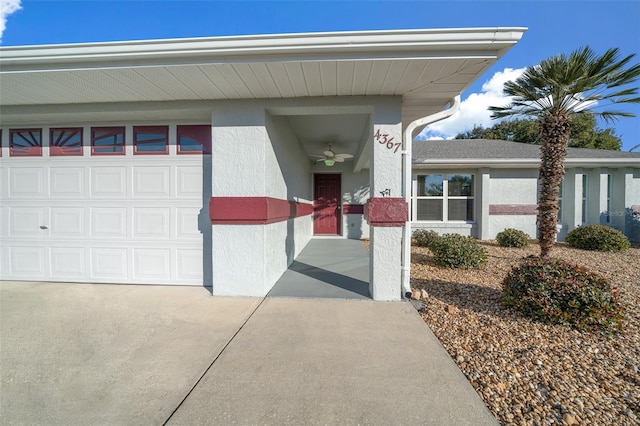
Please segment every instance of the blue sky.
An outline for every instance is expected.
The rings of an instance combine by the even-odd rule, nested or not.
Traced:
[[[30,1],[0,0],[0,18],[1,44],[5,46],[102,41],[274,33],[422,28],[501,27],[529,27],[521,41],[464,93],[461,112],[449,120],[430,127],[425,137],[450,137],[477,124],[488,126],[493,124],[486,109],[487,105],[504,104],[500,91],[505,80],[517,77],[522,69],[558,53],[568,53],[581,46],[588,45],[600,52],[611,47],[620,47],[622,54],[636,54],[635,62],[640,62],[640,0],[612,1],[575,0],[571,1],[534,0],[489,1],[434,1],[424,0],[402,1],[352,1],[340,0],[310,1],[221,1],[87,0],[65,1],[41,0]],[[623,119],[609,125],[602,123],[602,127],[614,127],[625,151],[640,143],[640,117]],[[622,107],[640,116],[640,105]]]

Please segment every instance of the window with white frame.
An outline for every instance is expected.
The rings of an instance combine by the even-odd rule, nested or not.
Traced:
[[[421,221],[456,222],[471,222],[475,220],[474,212],[475,196],[475,182],[473,174],[428,174],[417,176],[416,181],[417,186],[414,196],[414,209],[413,214],[414,220]]]

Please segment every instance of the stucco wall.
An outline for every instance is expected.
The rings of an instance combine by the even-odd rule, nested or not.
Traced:
[[[306,203],[311,203],[311,179],[310,162],[285,118],[267,114],[264,102],[246,102],[218,103],[212,113],[212,126],[213,196],[249,196],[268,197]],[[276,223],[252,225],[213,225],[213,294],[230,295],[264,296],[312,237],[312,216],[303,216]]]
[[[636,169],[627,169],[625,173],[625,187],[626,193],[625,197],[626,201],[625,212],[625,233],[631,241],[640,242],[640,168]]]
[[[300,144],[287,119],[282,116],[274,116],[267,114],[266,119],[267,141],[265,152],[265,183],[267,196],[297,202],[312,203],[311,187],[312,183],[311,164],[306,153]],[[267,235],[265,253],[268,263],[266,271],[266,280],[275,282],[284,272],[310,240],[312,236],[312,215],[307,215],[276,224],[266,226],[265,231]]]
[[[537,204],[537,181],[538,171],[534,169],[491,169],[490,174],[489,187],[483,189],[483,196],[488,197],[488,205],[510,205],[514,206],[533,205]],[[521,229],[534,239],[536,235],[536,216],[531,214],[490,214],[487,210],[480,213],[488,216],[488,230],[482,238],[494,240],[497,234],[507,228]]]

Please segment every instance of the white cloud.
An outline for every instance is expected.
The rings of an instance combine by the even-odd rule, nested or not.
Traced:
[[[7,16],[21,9],[21,0],[0,0],[0,42],[4,31],[6,27]]]
[[[427,126],[416,138],[429,140],[438,138],[443,139],[452,139],[457,134],[471,129],[475,126],[492,127],[497,121],[490,118],[491,112],[487,110],[489,106],[501,106],[509,104],[511,99],[503,94],[504,83],[508,81],[512,81],[521,76],[525,68],[516,69],[506,68],[502,71],[496,72],[491,78],[482,85],[480,93],[472,93],[466,99],[462,101],[458,112],[448,119]]]

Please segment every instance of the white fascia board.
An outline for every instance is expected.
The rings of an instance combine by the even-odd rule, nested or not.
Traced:
[[[451,168],[480,168],[484,167],[499,168],[527,168],[540,166],[540,159],[432,159],[421,162],[412,162],[412,169],[428,169],[448,167]],[[565,160],[565,165],[572,167],[640,167],[640,158],[602,158],[598,159],[592,158],[571,158]]]
[[[130,67],[216,63],[225,63],[243,61],[301,61],[410,59],[440,57],[498,57],[521,38],[526,28],[517,27],[505,28],[481,28],[340,32],[242,36],[93,43],[0,47],[0,71],[5,72]]]

